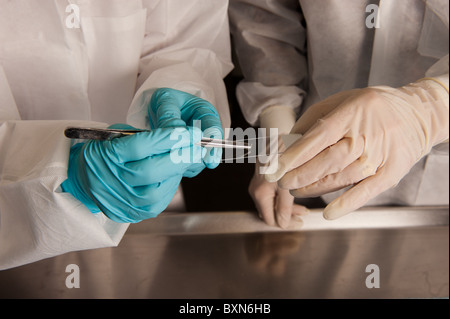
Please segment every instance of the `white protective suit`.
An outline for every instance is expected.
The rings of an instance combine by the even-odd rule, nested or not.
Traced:
[[[289,123],[290,128],[298,117],[310,106],[338,92],[370,86],[381,85],[399,87],[426,77],[432,77],[448,90],[449,66],[449,0],[370,0],[353,1],[333,0],[312,1],[308,0],[231,0],[229,13],[231,33],[244,79],[237,87],[237,96],[246,120],[253,125],[260,125],[265,111],[271,110],[264,122]],[[380,195],[366,205],[449,205],[449,165],[448,142],[439,145],[415,165],[396,187]],[[343,191],[323,195],[323,199],[328,203]],[[378,18],[374,19],[377,15],[374,6],[378,9]]]
[[[118,245],[129,224],[114,223],[101,214],[93,214],[70,194],[61,192],[60,184],[67,178],[69,149],[74,142],[64,137],[63,130],[70,125],[97,126],[103,127],[115,123],[124,123],[143,128],[148,127],[146,118],[147,102],[140,97],[143,90],[168,87],[194,94],[211,102],[218,109],[224,128],[230,125],[228,104],[223,79],[232,68],[230,53],[228,21],[227,17],[228,1],[197,0],[193,1],[177,0],[73,0],[14,1],[0,0],[0,269],[6,269],[71,251]]]

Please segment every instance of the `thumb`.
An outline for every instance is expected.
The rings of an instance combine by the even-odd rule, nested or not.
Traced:
[[[210,169],[213,169],[217,167],[220,163],[222,159],[222,152],[223,152],[222,148],[218,147],[206,147],[206,153],[204,157],[203,156],[203,161],[206,167]],[[203,132],[203,136],[206,137],[214,139],[222,139],[223,135],[222,130],[216,127],[209,127]]]
[[[169,153],[171,151],[191,146],[199,143],[202,137],[202,133],[200,129],[193,127],[179,127],[175,128],[160,128],[146,132],[140,132],[133,135],[117,138],[110,141],[104,141],[105,150],[110,154],[110,157],[115,158],[118,163],[134,161],[140,160],[157,154]]]

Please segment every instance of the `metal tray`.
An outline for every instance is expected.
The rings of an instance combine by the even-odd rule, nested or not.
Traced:
[[[287,299],[312,298],[449,298],[449,207],[379,207],[362,209],[335,221],[323,220],[320,209],[314,211],[287,230],[267,226],[251,212],[169,213],[162,213],[158,218],[131,225],[118,247],[74,252],[0,272],[0,298],[212,298]],[[66,265],[76,264],[80,271],[80,288],[68,288],[65,283],[68,276]]]

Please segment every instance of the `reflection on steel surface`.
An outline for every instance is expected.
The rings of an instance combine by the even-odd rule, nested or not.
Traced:
[[[309,231],[340,229],[368,229],[438,226],[448,225],[449,219],[449,207],[416,207],[414,208],[364,208],[335,220],[330,221],[323,218],[320,210],[316,209],[306,216],[302,216],[303,223],[297,223],[293,220],[287,232],[296,230]],[[151,221],[134,225],[131,231],[148,231],[153,233],[172,234],[203,234],[263,232],[276,232],[283,231],[279,228],[266,225],[254,214],[246,212],[214,212],[212,213],[198,213],[194,214],[180,213],[163,214]]]
[[[440,298],[449,296],[449,246],[448,207],[426,208],[367,208],[335,221],[325,221],[318,210],[305,217],[303,227],[286,230],[267,226],[249,212],[164,214],[155,219],[132,225],[118,247],[75,252],[16,268],[0,272],[0,298]],[[79,266],[80,288],[68,289],[64,283],[68,275],[65,270],[70,263]],[[377,265],[380,272],[380,288],[366,288],[367,265]]]

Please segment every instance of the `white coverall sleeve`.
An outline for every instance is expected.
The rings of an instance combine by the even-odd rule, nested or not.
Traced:
[[[100,123],[73,121],[31,121],[9,120],[3,117],[0,122],[0,269],[8,269],[72,251],[105,247],[117,246],[129,225],[112,222],[102,214],[93,214],[83,205],[71,195],[61,191],[60,185],[67,177],[68,159],[71,141],[64,136],[64,129],[71,125],[106,126]],[[0,91],[6,87],[0,85]]]
[[[237,85],[236,94],[245,119],[252,125],[259,125],[259,116],[267,108],[273,106],[289,108],[295,112],[298,116],[303,99],[305,95],[307,80],[306,43],[306,31],[302,23],[302,17],[298,0],[273,1],[269,0],[231,0],[229,10],[231,34],[239,64],[245,79]],[[287,117],[294,112],[284,111]]]
[[[448,108],[449,90],[449,48],[448,44],[449,24],[449,13],[447,1],[431,0],[426,2],[423,26],[418,46],[418,52],[424,56],[438,60],[426,71],[425,78],[419,80],[426,80],[433,81],[440,84],[441,88],[439,98],[446,102]],[[432,153],[446,153],[448,157],[448,138],[445,142],[435,147]],[[430,161],[433,159],[427,159]]]
[[[448,95],[449,89],[449,47],[448,43],[449,25],[449,10],[447,1],[431,0],[426,2],[424,19],[422,31],[419,41],[418,47],[418,51],[421,55],[432,58],[437,59],[437,62],[432,65],[427,71],[425,76],[441,84],[446,90]]]
[[[116,224],[101,214],[93,214],[69,194],[61,192],[60,185],[67,177],[68,158],[71,142],[62,134],[66,126],[87,124],[74,121],[21,121],[20,116],[3,69],[0,65],[0,148],[0,270],[18,266],[71,251],[111,246],[117,246],[129,224]],[[91,125],[104,126],[104,124],[87,122]]]
[[[161,1],[147,13],[147,26],[140,66],[140,73],[137,84],[138,89],[129,111],[127,119],[128,124],[142,128],[149,128],[147,110],[152,93],[158,88],[168,87],[195,95],[208,101],[216,108],[220,116],[223,128],[228,128],[231,122],[226,90],[223,79],[232,69],[228,19],[228,1],[196,0],[198,1],[183,2],[183,6],[177,6],[171,1]],[[155,24],[155,20],[160,22]]]
[[[0,142],[0,269],[8,269],[72,251],[117,246],[129,224],[115,223],[102,214],[93,214],[70,194],[61,191],[60,185],[67,177],[69,151],[74,142],[66,138],[63,133],[67,126],[91,126],[104,127],[108,124],[89,121],[22,121],[6,78],[0,65]],[[168,87],[185,91],[208,100],[218,109],[224,127],[228,127],[230,123],[228,104],[223,78],[232,69],[227,12],[228,2],[207,0],[186,2],[181,6],[171,1],[161,1],[157,2],[144,0],[143,4],[147,9],[147,26],[140,66],[140,74],[138,78],[138,89],[129,110],[128,122],[137,127],[147,127],[147,103],[152,91],[160,87]]]

